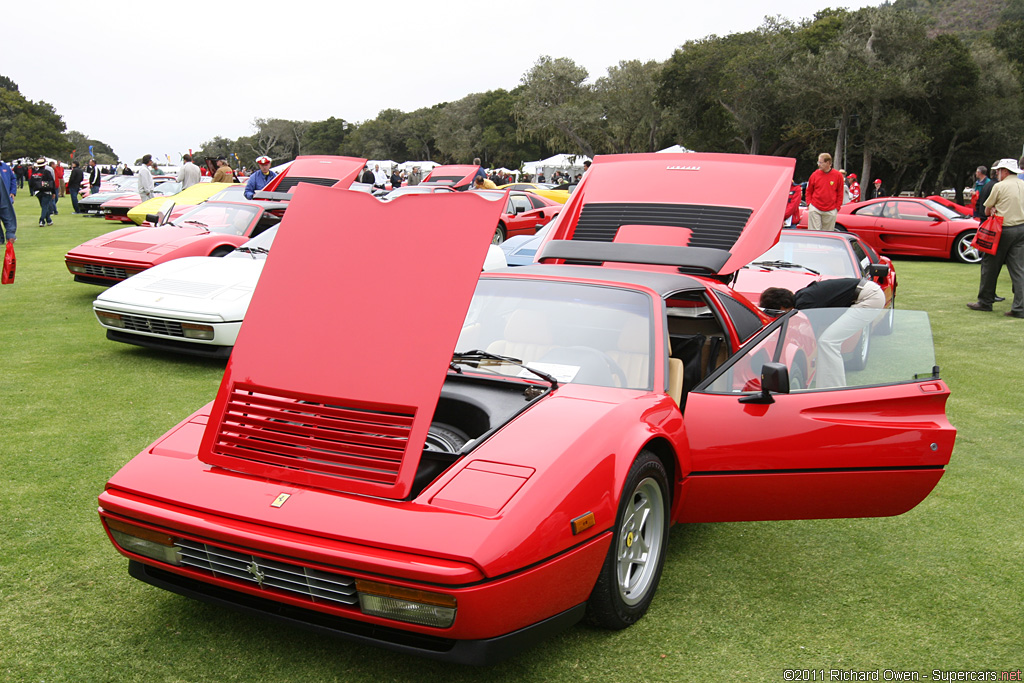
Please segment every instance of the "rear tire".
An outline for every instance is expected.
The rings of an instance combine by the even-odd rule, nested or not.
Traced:
[[[861,336],[856,347],[850,357],[845,360],[845,368],[852,371],[859,371],[865,369],[870,351],[870,338],[871,334],[870,325],[861,332]]]
[[[951,258],[956,261],[969,264],[980,263],[983,255],[977,249],[971,246],[971,242],[974,240],[977,230],[969,230],[957,236],[951,250]]]
[[[625,481],[613,532],[613,538],[600,574],[587,604],[587,621],[593,625],[609,629],[620,630],[634,623],[643,616],[652,601],[662,573],[668,537],[669,521],[669,488],[666,470],[657,456],[645,450],[634,460]]]
[[[499,224],[496,229],[494,234],[492,238],[492,244],[497,245],[502,244],[505,240],[507,234],[503,225]]]

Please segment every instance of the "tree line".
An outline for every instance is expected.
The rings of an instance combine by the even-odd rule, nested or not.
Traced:
[[[757,30],[688,41],[663,62],[621,61],[593,81],[586,69],[567,58],[540,57],[513,90],[496,89],[409,112],[385,108],[375,118],[357,123],[334,117],[315,122],[260,118],[252,121],[253,134],[235,139],[217,137],[203,143],[196,156],[223,156],[251,169],[257,156],[265,154],[280,162],[302,154],[337,154],[367,158],[465,163],[478,156],[489,167],[519,168],[520,163],[564,152],[588,155],[655,151],[676,143],[698,151],[780,155],[797,158],[797,181],[808,176],[820,151],[832,152],[836,167],[859,173],[863,180],[882,176],[890,189],[926,193],[970,184],[974,167],[1021,153],[1024,93],[1024,0],[1005,0],[990,28],[972,27],[959,33],[939,32],[918,7],[938,0],[898,0],[894,3],[855,11],[828,9],[800,22],[768,17]],[[65,132],[63,121],[48,103],[25,101],[13,83],[0,75],[0,146],[6,158],[40,154],[65,158],[71,148],[81,152],[91,144],[101,164],[118,160],[108,146],[75,131]]]

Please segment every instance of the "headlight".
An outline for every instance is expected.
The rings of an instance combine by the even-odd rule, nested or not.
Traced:
[[[166,534],[130,524],[117,520],[107,518],[106,524],[118,546],[126,551],[171,564],[180,565],[181,560],[180,550],[174,546],[172,537]]]
[[[453,624],[456,613],[456,598],[452,596],[357,579],[356,584],[362,613],[417,624],[441,628],[448,628]]]
[[[86,274],[86,269],[84,265],[76,263],[68,263],[68,268],[72,273],[81,274]]]
[[[202,340],[214,340],[214,328],[209,325],[204,325],[188,323],[181,323],[183,333],[186,338]]]
[[[123,318],[120,314],[105,311],[97,310],[94,312],[101,324],[111,327],[124,328]]]

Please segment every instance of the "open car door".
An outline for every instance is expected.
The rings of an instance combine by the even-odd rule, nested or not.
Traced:
[[[871,334],[871,355],[863,371],[845,371],[845,386],[818,387],[818,338],[841,315],[866,309],[820,309],[792,312],[774,322],[686,397],[684,413],[692,469],[684,478],[679,521],[696,522],[887,516],[905,513],[924,499],[941,478],[954,444],[955,430],[946,419],[945,404],[950,392],[935,368],[928,315],[915,311],[895,310],[892,335]],[[770,379],[774,386],[761,388]]]

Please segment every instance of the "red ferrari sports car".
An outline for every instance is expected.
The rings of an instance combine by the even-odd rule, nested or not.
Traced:
[[[531,235],[551,221],[563,209],[563,205],[555,201],[531,193],[510,191],[505,207],[496,227],[492,239],[492,244],[502,244],[507,238],[519,235]],[[475,190],[475,192],[492,196],[505,194],[505,190]]]
[[[288,204],[265,202],[207,202],[194,208],[173,221],[157,227],[139,226],[119,229],[90,240],[69,251],[65,256],[66,266],[76,281],[102,285],[114,284],[159,263],[187,256],[222,256],[279,222]]]
[[[887,334],[891,332],[894,316],[897,281],[894,267],[890,259],[878,256],[871,247],[850,232],[823,232],[794,229],[783,229],[778,243],[754,261],[736,273],[731,286],[753,302],[759,302],[761,293],[769,287],[782,287],[794,292],[816,281],[834,278],[869,278],[879,284],[885,294],[887,313],[878,317],[873,326],[877,334]],[[862,370],[867,365],[872,334],[861,334],[850,338],[842,346],[847,369]]]
[[[843,205],[838,211],[836,227],[856,234],[881,255],[910,255],[949,258],[965,263],[980,263],[981,255],[970,245],[978,227],[978,220],[928,199],[901,197],[888,197]],[[806,212],[800,223],[801,228],[807,226]]]
[[[305,186],[297,190],[253,298],[216,399],[174,427],[112,477],[99,498],[101,522],[135,578],[171,591],[392,650],[465,663],[491,663],[583,618],[607,628],[625,628],[642,616],[656,594],[672,523],[897,515],[914,507],[937,485],[956,436],[944,413],[949,390],[933,369],[926,317],[900,323],[863,373],[850,373],[847,387],[814,391],[801,382],[798,352],[815,353],[798,313],[771,320],[722,282],[776,241],[794,161],[742,155],[649,155],[598,156],[532,266],[479,273],[502,207],[496,202],[441,193],[386,203],[353,191]],[[408,305],[416,288],[440,293],[427,305]],[[342,225],[322,220],[325,214],[351,217]],[[722,179],[744,177],[743,193]]]

